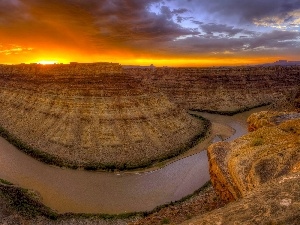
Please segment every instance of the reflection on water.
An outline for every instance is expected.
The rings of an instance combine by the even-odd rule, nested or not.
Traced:
[[[2,138],[0,138],[0,177],[25,188],[32,189],[38,192],[42,197],[43,203],[52,208],[61,212],[102,213],[119,213],[151,210],[157,206],[173,201],[178,200],[187,195],[192,193],[209,180],[208,163],[206,150],[199,153],[175,162],[161,169],[149,172],[141,173],[115,173],[99,172],[79,171],[54,167],[42,163],[26,155],[15,148]],[[246,118],[251,113],[247,112],[233,116],[223,116],[204,113],[197,113],[213,121],[231,126],[237,131],[230,139],[233,139],[245,133],[246,133]]]

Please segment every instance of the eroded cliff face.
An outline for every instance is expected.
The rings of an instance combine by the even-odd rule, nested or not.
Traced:
[[[258,113],[252,114],[248,119],[249,128],[252,132],[237,139],[231,142],[221,142],[211,145],[208,150],[208,154],[211,180],[216,191],[223,200],[230,202],[224,207],[210,212],[192,219],[182,224],[196,225],[207,224],[229,225],[232,224],[285,224],[294,225],[299,224],[300,218],[300,122],[300,113],[292,112],[271,112],[264,111]]]
[[[164,94],[154,91],[142,84],[140,79],[119,72],[119,66],[104,65],[101,71],[101,65],[76,65],[58,65],[48,66],[36,65],[4,66],[0,72],[0,102],[1,106],[0,117],[0,126],[8,131],[9,135],[14,137],[14,142],[22,149],[46,162],[75,168],[82,167],[89,169],[128,169],[150,165],[154,162],[177,155],[186,150],[203,135],[207,130],[202,121],[191,116],[171,102]]]
[[[168,96],[170,100],[189,109],[197,109],[203,111],[215,111],[228,113],[254,107],[260,105],[282,100],[291,95],[299,87],[300,81],[300,66],[288,67],[272,66],[274,67],[245,67],[223,68],[158,68],[153,71],[134,70],[135,73],[141,74],[145,77],[145,81],[159,89]]]
[[[211,145],[208,150],[208,154],[210,163],[210,171],[211,179],[216,189],[224,200],[232,201],[244,196],[251,191],[262,184],[273,179],[299,170],[300,158],[300,117],[284,121],[276,126],[263,126],[263,123],[259,123],[262,127],[253,132],[241,137],[232,142],[221,142]],[[295,116],[295,114],[286,114],[287,117]],[[249,118],[252,120],[253,116]],[[264,112],[260,114],[264,115]]]
[[[300,113],[294,112],[286,112],[268,111],[260,111],[262,112],[254,113],[247,119],[248,127],[249,132],[254,131],[262,127],[268,127],[278,125],[283,122],[288,120],[300,118]]]

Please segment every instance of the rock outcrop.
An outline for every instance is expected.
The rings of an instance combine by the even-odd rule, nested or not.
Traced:
[[[208,154],[210,162],[210,173],[212,182],[217,191],[220,195],[222,199],[229,201],[235,200],[244,196],[255,188],[268,181],[290,173],[299,171],[300,166],[300,118],[284,121],[277,126],[269,127],[263,127],[236,140],[229,143],[225,142],[221,142],[211,145],[208,150]]]
[[[196,225],[207,224],[229,225],[234,224],[284,224],[295,225],[299,224],[300,216],[300,113],[282,112],[260,112],[251,115],[248,119],[249,128],[252,132],[237,139],[231,142],[221,142],[211,145],[208,150],[208,155],[210,166],[210,172],[211,180],[216,191],[222,199],[230,203],[223,207],[192,219],[182,224]]]
[[[223,207],[192,219],[181,224],[183,225],[233,225],[237,224],[250,225],[255,224],[294,225],[298,225],[300,220],[300,172],[292,174],[286,175],[266,183],[256,189],[244,198],[238,200],[230,203]]]
[[[105,65],[102,71],[100,66],[80,65],[55,65],[51,66],[33,65],[27,65],[25,70],[19,70],[19,66],[6,66],[0,73],[0,102],[1,106],[0,117],[0,124],[3,134],[20,148],[45,162],[70,167],[83,167],[87,169],[130,169],[149,165],[156,161],[172,157],[186,150],[200,138],[205,135],[207,128],[204,122],[188,114],[182,109],[171,103],[164,94],[154,91],[142,84],[140,79],[119,72],[117,67],[117,73],[113,72],[114,66],[109,67]],[[112,69],[111,73],[106,73],[107,67]],[[92,73],[95,68],[98,68],[98,72]]]
[[[249,132],[257,130],[257,129],[262,127],[269,126],[267,127],[278,125],[283,122],[288,120],[300,118],[300,113],[294,112],[286,112],[268,111],[260,111],[262,112],[254,113],[247,119],[248,127]]]

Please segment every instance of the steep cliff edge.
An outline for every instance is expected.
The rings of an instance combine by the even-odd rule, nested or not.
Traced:
[[[116,169],[123,170],[148,166],[160,161],[176,156],[192,147],[198,140],[204,137],[208,130],[205,122],[192,116],[172,102],[162,93],[151,90],[135,77],[121,73],[120,66],[107,64],[95,64],[87,65],[76,64],[74,65],[10,65],[0,66],[0,134],[23,151],[46,163],[74,168],[80,167],[91,170],[100,169],[112,170]]]
[[[194,218],[184,223],[189,225],[212,224],[224,225],[237,224],[285,224],[294,225],[299,224],[300,216],[300,113],[292,112],[266,112],[253,113],[248,119],[249,128],[252,132],[231,142],[221,142],[211,145],[208,150],[208,155],[210,166],[210,172],[211,180],[216,191],[222,199],[230,203],[224,207]]]
[[[300,220],[300,173],[298,172],[278,178],[264,184],[256,189],[244,198],[238,200],[227,205],[222,208],[215,210],[203,215],[198,216],[190,220],[184,222],[182,225],[233,225],[237,224],[250,225],[256,224],[289,225],[298,225]]]
[[[289,67],[273,66],[271,67],[243,67],[221,68],[158,68],[154,71],[144,71],[145,82],[149,83],[160,90],[168,96],[170,100],[188,109],[196,109],[202,111],[209,111],[230,114],[238,111],[242,111],[260,105],[276,102],[283,102],[299,88],[300,80],[300,66]],[[133,72],[137,73],[138,69]]]
[[[211,145],[208,150],[208,154],[210,162],[210,171],[211,179],[216,189],[224,200],[231,201],[245,196],[250,191],[264,183],[273,179],[299,170],[300,160],[300,114],[294,113],[277,114],[273,113],[262,112],[249,117],[250,122],[249,126],[253,131],[254,123],[257,130],[246,135],[232,142],[221,142]],[[267,115],[272,115],[269,120],[265,119]],[[255,116],[263,119],[253,119]],[[273,124],[279,123],[279,125],[270,126]],[[290,118],[286,121],[284,118]]]
[[[285,112],[267,111],[262,111],[258,113],[253,113],[247,120],[248,125],[248,129],[250,132],[266,126],[268,127],[278,125],[284,122],[285,121],[300,118],[300,113],[294,112]]]

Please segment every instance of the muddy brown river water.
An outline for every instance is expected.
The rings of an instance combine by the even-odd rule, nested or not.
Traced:
[[[209,180],[208,163],[206,151],[201,152],[174,162],[160,169],[148,172],[121,173],[95,172],[65,169],[47,165],[36,160],[18,150],[1,137],[0,139],[0,178],[5,179],[24,188],[31,189],[37,191],[40,195],[44,204],[61,213],[69,212],[82,213],[105,213],[114,214],[139,211],[149,211],[160,205],[173,201],[178,200],[192,193],[203,185]],[[246,118],[253,112],[262,110],[262,108],[253,110],[233,116],[224,116],[205,113],[195,113],[207,118],[214,122],[230,126],[236,130],[235,134],[231,136],[228,140],[234,139],[246,133],[247,129]]]

